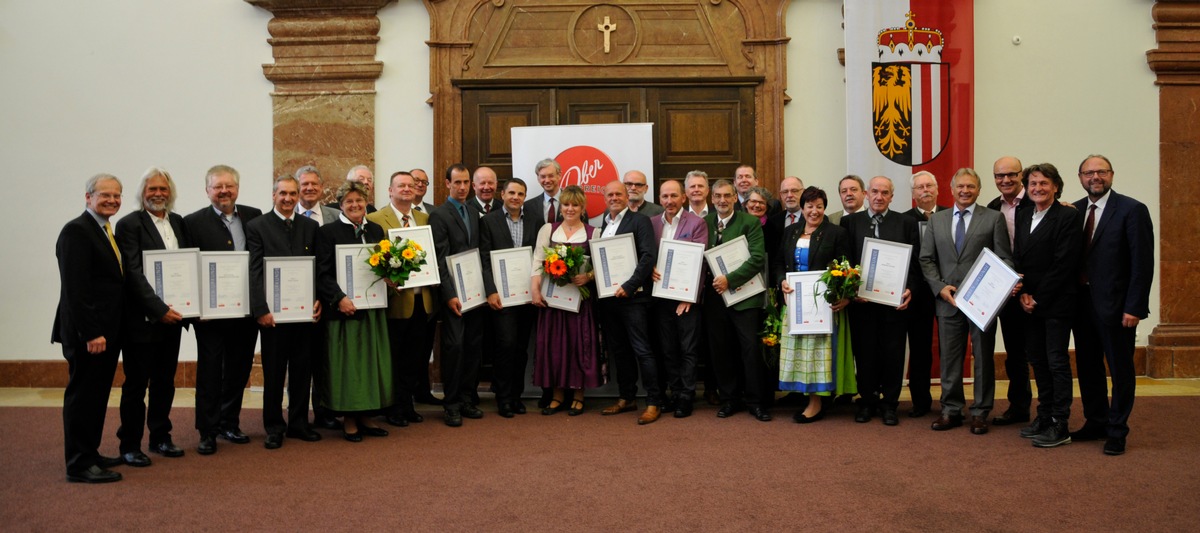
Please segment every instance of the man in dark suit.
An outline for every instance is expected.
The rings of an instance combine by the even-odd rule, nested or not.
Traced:
[[[838,195],[843,206],[843,210],[826,216],[833,224],[838,224],[843,216],[853,214],[862,210],[865,196],[865,184],[859,176],[853,175],[847,175],[839,181]]]
[[[767,221],[763,228],[765,245],[769,255],[778,249],[780,240],[788,227],[798,222],[803,222],[802,209],[800,198],[804,190],[803,182],[797,177],[788,176],[780,184],[780,193],[783,209],[768,217]]]
[[[175,250],[191,247],[182,216],[172,212],[176,196],[175,184],[166,170],[152,167],[143,176],[139,189],[138,201],[142,209],[117,221],[115,237],[126,261],[126,270],[136,282],[143,297],[128,303],[124,318],[123,372],[125,376],[120,405],[121,425],[117,433],[121,443],[122,460],[133,466],[148,466],[151,460],[140,450],[145,426],[150,428],[150,451],[168,457],[179,457],[185,453],[172,442],[170,416],[175,390],[174,381],[178,362],[182,325],[148,321],[148,317],[166,312],[167,307],[144,279],[143,250]],[[144,400],[149,389],[149,409]]]
[[[987,418],[994,401],[994,356],[995,324],[982,331],[956,307],[955,297],[960,285],[974,263],[985,248],[991,249],[1000,259],[1011,266],[1010,246],[1003,214],[976,204],[980,189],[980,179],[973,169],[963,168],[956,173],[951,182],[955,200],[955,208],[934,214],[926,230],[926,238],[921,241],[920,265],[931,292],[937,296],[936,311],[938,317],[941,379],[941,416],[930,427],[937,432],[962,426],[965,403],[963,388],[963,363],[969,334],[974,362],[974,400],[970,408],[972,434],[982,435],[988,432]]]
[[[1102,155],[1090,155],[1080,164],[1078,176],[1088,196],[1073,204],[1084,217],[1084,263],[1077,318],[1073,326],[1080,393],[1086,421],[1083,427],[1070,435],[1073,441],[1085,441],[1106,438],[1104,454],[1119,455],[1124,453],[1129,429],[1127,422],[1134,403],[1136,381],[1133,360],[1137,324],[1149,314],[1148,302],[1154,271],[1154,237],[1152,221],[1145,205],[1134,199],[1112,191],[1113,169],[1110,161]],[[1112,398],[1109,402],[1105,372],[1106,361],[1112,380]]]
[[[650,296],[653,284],[651,277],[657,255],[652,224],[647,216],[628,210],[628,193],[624,184],[617,182],[610,182],[603,187],[608,211],[604,217],[600,238],[608,238],[628,234],[633,236],[637,259],[637,264],[632,275],[627,280],[611,279],[612,284],[619,283],[614,296],[597,302],[601,307],[601,324],[610,358],[616,365],[619,394],[618,402],[602,411],[605,416],[635,410],[639,372],[647,397],[647,407],[638,420],[638,424],[649,424],[659,419],[662,400],[657,372],[658,364],[649,336]],[[598,287],[605,283],[605,279],[597,278]],[[592,262],[598,262],[602,258],[594,257]]]
[[[299,201],[295,209],[296,214],[310,219],[322,226],[339,222],[340,210],[318,203],[325,196],[325,190],[320,173],[316,167],[307,164],[296,170],[294,176],[299,184]],[[312,379],[315,386],[312,389],[312,401],[315,425],[327,429],[341,429],[340,425],[333,413],[324,407],[328,402],[320,398],[322,387],[317,385],[325,381],[325,365],[315,363],[312,367]],[[323,361],[325,357],[324,327],[314,328],[312,340],[313,344],[313,361]]]
[[[517,414],[525,414],[526,408],[521,400],[528,357],[529,340],[536,318],[536,309],[531,305],[503,306],[495,281],[491,261],[492,251],[534,246],[539,228],[532,213],[528,213],[523,209],[526,195],[526,185],[522,179],[513,177],[506,181],[502,194],[504,206],[480,219],[480,251],[485,289],[489,305],[494,311],[494,343],[493,382],[499,414],[508,419]],[[517,280],[518,284],[528,289],[527,280]]]
[[[737,193],[736,197],[735,210],[740,211],[746,211],[745,204],[749,199],[750,189],[760,186],[760,182],[757,176],[755,167],[748,164],[743,164],[735,169],[734,185]],[[769,216],[777,213],[782,210],[782,206],[778,199],[769,199],[767,214]]]
[[[670,402],[675,405],[674,418],[684,418],[692,415],[696,384],[696,370],[700,355],[700,340],[702,329],[699,300],[695,303],[653,297],[653,322],[657,329],[665,364],[666,382],[673,395]],[[660,244],[664,239],[690,242],[704,246],[708,245],[708,229],[704,219],[684,210],[683,186],[677,180],[666,180],[660,187],[660,203],[664,209],[664,214],[651,218],[656,244]],[[653,275],[653,282],[661,281],[661,274],[656,270]],[[697,286],[693,294],[699,295],[701,287]]]
[[[911,419],[921,417],[930,412],[932,404],[931,389],[933,352],[933,335],[936,318],[934,298],[923,276],[911,291],[911,298],[907,313],[907,328],[909,351],[908,386],[913,406],[908,415]],[[916,206],[904,213],[917,221],[920,239],[924,239],[928,222],[933,213],[945,210],[943,206],[937,205],[938,185],[934,175],[926,171],[920,171],[913,175],[911,180],[912,194]],[[920,248],[919,243],[913,254],[919,256]]]
[[[648,217],[654,217],[663,213],[663,207],[649,200],[645,196],[648,192],[648,181],[646,175],[642,172],[638,170],[630,170],[623,175],[622,180],[626,188],[629,198],[629,210],[640,213]]]
[[[525,204],[525,209],[534,215],[539,226],[546,223],[561,220],[560,211],[560,206],[557,199],[561,190],[560,186],[561,180],[561,167],[555,160],[548,158],[539,161],[535,167],[535,172],[538,182],[542,189],[541,193],[528,199]],[[586,211],[581,218],[587,220]]]
[[[415,168],[408,172],[414,178],[414,197],[411,208],[415,211],[420,212],[426,215],[430,214],[435,207],[432,203],[423,201],[428,189],[430,181],[426,172],[423,169]],[[396,173],[392,175],[393,180]],[[426,385],[428,385],[426,378]]]
[[[479,247],[479,218],[467,205],[467,196],[470,189],[470,172],[463,164],[455,164],[446,170],[446,184],[449,194],[447,201],[429,216],[439,264],[441,301],[445,303],[441,337],[441,373],[444,390],[445,423],[453,428],[461,426],[463,417],[475,419],[482,418],[483,412],[472,403],[472,388],[477,382],[483,340],[481,335],[483,314],[479,308],[464,312],[445,258]]]
[[[883,175],[870,179],[866,196],[869,205],[866,210],[842,218],[840,224],[849,234],[851,250],[851,264],[863,265],[862,248],[867,237],[909,245],[911,249],[908,275],[900,306],[894,307],[857,298],[849,309],[857,385],[860,398],[855,418],[856,422],[865,423],[878,411],[884,424],[894,426],[898,424],[896,411],[903,381],[905,341],[907,325],[906,309],[911,299],[911,291],[922,283],[918,258],[919,233],[915,219],[889,209],[895,189],[892,181]]]
[[[472,196],[466,204],[476,212],[479,218],[493,211],[501,209],[504,204],[501,198],[496,196],[497,176],[493,169],[485,166],[476,169],[471,178]]]
[[[1000,426],[1028,422],[1032,396],[1030,381],[1029,363],[1026,353],[1025,323],[1028,318],[1018,298],[1010,298],[1003,307],[998,318],[1006,352],[1005,368],[1009,381],[1007,396],[1009,403],[1008,409],[1001,415],[994,417],[993,424]],[[998,159],[993,166],[993,173],[1000,195],[988,203],[987,207],[1000,212],[1004,216],[1009,234],[1010,247],[1014,243],[1016,217],[1024,210],[1032,207],[1032,202],[1026,195],[1022,175],[1022,164],[1017,158],[1006,156]]]
[[[299,188],[297,180],[291,176],[281,176],[274,181],[272,197],[274,208],[272,212],[247,224],[246,232],[247,248],[250,253],[250,297],[251,313],[261,329],[264,385],[263,398],[263,421],[267,435],[264,445],[268,450],[281,448],[284,436],[311,442],[320,440],[322,436],[311,429],[308,418],[312,357],[312,333],[321,312],[320,300],[315,297],[311,309],[312,321],[277,324],[274,313],[281,310],[266,300],[265,277],[271,273],[265,270],[265,259],[276,257],[314,257],[319,224],[295,213]],[[288,417],[286,422],[282,416],[285,381],[288,395]],[[315,296],[315,265],[311,265],[313,274]]]
[[[136,298],[133,273],[125,273],[125,261],[113,236],[109,220],[121,207],[122,186],[118,179],[109,174],[98,174],[87,181],[85,189],[86,211],[63,227],[56,245],[61,288],[51,341],[61,343],[64,357],[68,361],[69,375],[63,406],[65,460],[68,481],[94,483],[119,481],[122,475],[107,469],[122,463],[122,459],[101,456],[99,452],[109,396],[121,346],[121,320],[127,298]],[[161,306],[160,321],[176,324],[180,318],[178,313]]]
[[[197,357],[196,394],[196,428],[201,436],[197,450],[202,456],[215,453],[217,435],[239,445],[251,440],[240,429],[240,414],[243,395],[253,363],[258,327],[252,317],[229,318],[196,322]],[[203,251],[246,251],[245,226],[262,213],[255,208],[237,204],[240,179],[237,170],[225,165],[216,165],[208,170],[206,177],[206,191],[212,204],[185,217],[185,224],[193,245]]]
[[[712,186],[712,197],[715,210],[706,217],[711,248],[745,235],[750,256],[740,267],[728,272],[710,272],[704,293],[703,314],[718,380],[722,405],[717,414],[721,418],[727,418],[746,407],[756,419],[766,422],[772,418],[768,408],[773,396],[775,377],[771,375],[762,355],[761,339],[757,336],[762,324],[760,314],[765,298],[761,294],[748,298],[727,308],[720,294],[738,289],[757,275],[765,275],[766,257],[761,226],[757,218],[743,211],[735,211],[736,197],[734,186],[728,180],[719,180]]]

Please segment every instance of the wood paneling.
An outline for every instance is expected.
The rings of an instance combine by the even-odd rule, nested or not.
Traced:
[[[656,172],[658,179],[683,177],[688,171],[698,169],[707,172],[711,178],[732,177],[737,166],[743,162],[755,162],[755,119],[752,87],[702,87],[694,88],[658,89],[651,92],[648,104],[649,120],[657,125],[655,134]]]
[[[482,91],[464,91],[463,152],[463,162],[473,169],[479,166],[490,166],[497,174],[498,179],[504,180],[512,176],[510,128],[554,124],[553,89],[533,89],[511,90],[497,89]]]

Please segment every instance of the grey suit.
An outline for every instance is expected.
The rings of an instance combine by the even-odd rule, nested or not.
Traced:
[[[962,368],[967,336],[970,335],[974,360],[974,401],[970,408],[971,415],[986,418],[993,406],[994,394],[994,362],[995,328],[994,324],[985,331],[981,330],[953,305],[938,296],[945,286],[959,286],[983,249],[990,249],[1011,267],[1012,261],[1006,221],[1000,212],[975,204],[969,218],[962,251],[957,253],[954,240],[957,208],[934,213],[930,219],[925,237],[921,242],[920,265],[925,278],[936,300],[935,309],[938,318],[942,392],[941,401],[943,416],[950,418],[961,417],[965,402],[962,381]]]

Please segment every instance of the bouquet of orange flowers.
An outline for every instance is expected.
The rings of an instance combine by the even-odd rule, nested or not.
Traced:
[[[401,288],[413,273],[421,271],[421,265],[427,264],[426,259],[427,254],[418,243],[410,239],[398,237],[394,240],[381,240],[372,250],[372,254],[366,259],[373,273],[377,274],[380,278],[391,281]]]
[[[846,257],[842,255],[841,259],[836,259],[830,262],[825,272],[820,278],[818,283],[823,283],[825,287],[824,291],[819,293],[828,303],[832,304],[842,299],[852,299],[856,297],[858,289],[862,284],[861,273],[861,266],[852,266]]]
[[[551,282],[560,287],[572,284],[572,278],[587,271],[589,260],[582,247],[575,247],[562,244],[544,248],[545,258],[543,262],[543,274],[548,276]],[[589,298],[590,294],[586,287],[578,287],[582,298]]]

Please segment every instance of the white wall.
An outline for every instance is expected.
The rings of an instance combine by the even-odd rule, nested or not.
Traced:
[[[272,61],[266,26],[271,14],[242,2],[163,2],[159,0],[121,0],[114,2],[0,2],[0,68],[5,80],[0,106],[0,161],[4,161],[14,230],[0,234],[0,249],[11,250],[0,265],[0,284],[9,301],[0,310],[0,359],[59,359],[61,350],[48,342],[59,289],[53,244],[63,223],[82,212],[82,183],[95,172],[111,172],[126,183],[124,214],[137,208],[132,192],[143,169],[157,164],[173,172],[181,193],[176,211],[188,213],[206,204],[202,173],[214,163],[229,163],[243,174],[242,202],[267,207],[272,164],[271,84],[262,76],[261,65]],[[1008,0],[1004,2],[976,1],[976,165],[985,174],[999,154],[1017,154],[1027,163],[1050,160],[1070,175],[1084,154],[1101,151],[1113,159],[1117,189],[1145,201],[1158,221],[1157,92],[1143,52],[1155,46],[1150,15],[1151,0]],[[785,109],[786,169],[811,184],[832,190],[845,162],[843,70],[835,58],[841,43],[841,0],[795,0],[788,10],[790,105]],[[423,167],[432,173],[432,111],[429,106],[428,17],[420,0],[401,0],[382,9],[378,57],[386,65],[377,86],[376,174],[383,177],[396,170]],[[1140,344],[1157,322],[1156,312],[1139,329]],[[182,358],[194,359],[194,340],[185,334]],[[1083,189],[1071,182],[1063,198],[1080,198]],[[1023,37],[1020,47],[1010,44],[1013,34]],[[1150,308],[1159,307],[1156,287]]]

